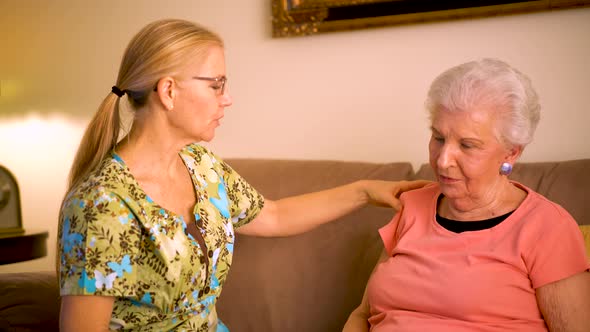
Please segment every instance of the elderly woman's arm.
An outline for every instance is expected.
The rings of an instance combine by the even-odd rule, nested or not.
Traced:
[[[370,316],[370,307],[368,302],[367,293],[366,287],[365,289],[361,303],[350,315],[344,327],[342,332],[368,332],[370,327],[368,320]],[[373,273],[378,265],[389,258],[389,256],[385,250],[383,250],[378,260],[373,269]]]
[[[344,327],[342,332],[368,332],[370,327],[368,322],[368,318],[370,317],[369,305],[367,300],[366,290],[363,296],[361,304],[351,313]]]
[[[551,283],[538,288],[536,291],[536,295],[539,307],[551,332],[586,332],[590,330],[590,289],[590,272],[582,272],[568,278]]]

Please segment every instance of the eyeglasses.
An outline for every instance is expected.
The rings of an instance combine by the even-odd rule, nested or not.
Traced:
[[[196,76],[191,78],[194,79],[208,81],[215,82],[220,84],[220,87],[216,88],[216,93],[219,97],[220,96],[224,94],[227,80],[227,76],[213,77],[208,77]],[[153,91],[157,91],[157,85],[156,85],[153,90]]]
[[[191,78],[195,79],[214,82],[221,84],[218,90],[216,88],[217,95],[224,95],[227,80],[227,76],[213,77],[206,77],[196,76]]]

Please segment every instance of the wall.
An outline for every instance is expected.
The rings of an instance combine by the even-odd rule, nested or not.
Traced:
[[[235,103],[228,110],[211,148],[224,157],[314,158],[374,161],[410,161],[416,166],[427,161],[428,124],[422,106],[428,84],[441,71],[455,64],[481,57],[498,57],[511,63],[531,77],[542,99],[543,111],[535,141],[526,150],[522,160],[533,161],[590,158],[589,108],[585,98],[590,84],[590,8],[342,32],[301,38],[275,39],[270,38],[270,0],[236,1],[175,0],[164,3],[154,0],[83,2],[71,0],[35,1],[31,0],[1,0],[0,5],[0,85],[0,163],[14,172],[21,186],[24,225],[28,229],[46,229],[50,231],[50,255],[43,259],[0,267],[0,271],[52,270],[58,209],[68,169],[80,136],[89,118],[114,83],[121,54],[132,35],[146,23],[158,18],[175,17],[198,21],[220,33],[226,40],[229,87]]]

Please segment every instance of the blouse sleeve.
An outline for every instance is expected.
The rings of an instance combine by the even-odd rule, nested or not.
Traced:
[[[64,204],[60,216],[58,243],[60,291],[61,295],[92,295],[115,296],[134,296],[136,289],[136,261],[141,238],[137,219],[120,197],[100,187],[88,190],[84,195],[70,197]]]
[[[222,160],[216,156],[215,157],[220,164],[222,171],[222,177],[225,183],[229,202],[230,213],[234,228],[237,228],[246,224],[255,219],[262,209],[264,205],[264,197],[230,166]]]
[[[379,233],[384,244],[384,248],[389,256],[391,256],[396,245],[399,239],[399,226],[402,215],[404,210],[403,206],[395,215],[391,221],[386,225],[379,229]]]
[[[531,280],[534,288],[540,287],[549,283],[564,279],[578,273],[589,269],[590,264],[585,252],[585,247],[582,234],[575,220],[564,209],[557,205],[553,205],[551,210],[547,209],[542,213],[544,222],[536,222],[537,228],[533,236],[528,237],[533,242],[529,244],[529,250],[524,258],[528,267]]]

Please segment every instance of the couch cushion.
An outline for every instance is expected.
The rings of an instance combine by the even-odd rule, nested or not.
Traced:
[[[590,224],[590,207],[587,202],[590,196],[590,159],[581,159],[579,160],[573,160],[557,162],[539,162],[519,163],[515,164],[512,174],[510,175],[510,179],[520,182],[563,207],[573,216],[580,225]],[[420,178],[433,180],[434,178],[432,170],[428,164],[423,164],[416,174],[416,178]]]
[[[284,238],[264,238],[237,236],[233,265],[222,293],[218,307],[219,316],[233,332],[252,331],[282,331],[311,332],[340,331],[350,313],[360,302],[367,279],[383,247],[377,229],[391,219],[396,210],[386,208],[366,207],[334,223],[327,224],[305,234]],[[267,198],[274,199],[329,188],[360,179],[385,179],[392,180],[411,179],[413,169],[409,163],[378,164],[355,162],[323,161],[302,161],[232,160],[228,158],[227,162]]]
[[[584,239],[586,249],[587,257],[590,258],[590,225],[580,225],[580,228],[582,232]]]
[[[4,273],[0,274],[0,331],[16,331],[20,332],[35,331],[59,331],[59,318],[60,302],[56,276],[54,272],[31,272],[27,273]]]

